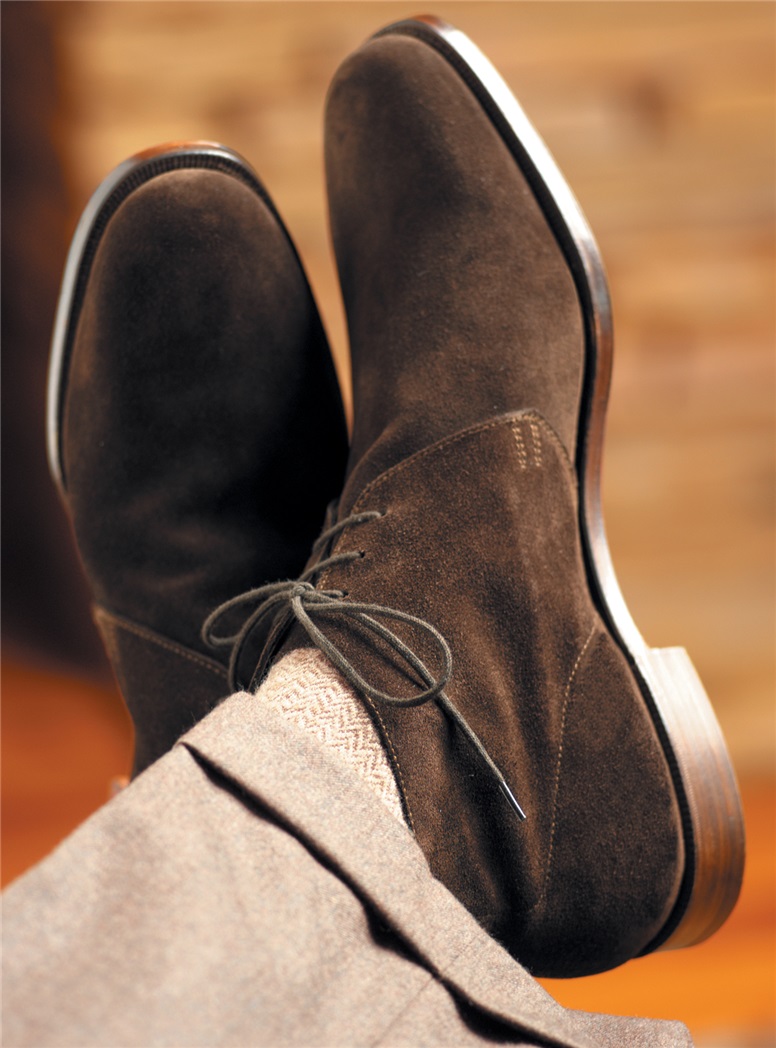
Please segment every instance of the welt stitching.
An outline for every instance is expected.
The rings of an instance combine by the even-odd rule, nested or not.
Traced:
[[[577,657],[568,679],[564,693],[564,702],[561,719],[560,742],[555,772],[553,791],[552,819],[547,864],[540,898],[544,900],[546,896],[553,857],[555,833],[557,821],[557,804],[564,747],[564,738],[566,719],[571,697],[571,691],[574,680],[583,659],[597,631],[597,623],[594,623],[586,640]]]
[[[150,631],[126,620],[118,618],[98,608],[97,615],[102,618],[108,620],[110,626],[114,629],[120,629],[133,634],[161,648],[190,661],[224,679],[228,676],[226,670],[210,661],[172,642],[166,641]]]

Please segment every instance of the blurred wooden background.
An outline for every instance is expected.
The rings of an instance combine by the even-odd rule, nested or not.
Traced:
[[[687,646],[717,708],[742,782],[748,819],[750,862],[742,902],[726,928],[704,947],[635,961],[615,973],[548,987],[564,1003],[581,1008],[682,1018],[706,1048],[758,1048],[776,1043],[774,1012],[774,373],[775,5],[743,2],[441,2],[435,11],[472,36],[510,83],[569,179],[599,241],[612,283],[617,344],[604,479],[607,526],[622,587],[647,641]],[[71,553],[66,523],[45,473],[42,421],[47,341],[67,240],[89,195],[104,175],[126,156],[150,145],[185,137],[217,139],[241,152],[256,166],[298,242],[347,384],[346,334],[327,237],[321,154],[321,117],[327,83],[340,61],[373,30],[416,11],[397,3],[185,2],[3,3],[3,180],[4,808],[4,881],[20,873],[106,798],[108,780],[128,769],[129,728],[88,622],[87,598]]]

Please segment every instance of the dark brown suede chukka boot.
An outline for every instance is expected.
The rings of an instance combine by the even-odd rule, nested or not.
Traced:
[[[340,491],[347,452],[347,436],[339,390],[322,326],[297,254],[272,204],[250,167],[234,152],[205,142],[161,147],[129,159],[108,177],[92,198],[79,224],[66,266],[53,341],[49,386],[49,459],[71,517],[76,540],[96,601],[96,618],[136,729],[135,774],[170,748],[177,738],[230,692],[225,665],[200,640],[200,626],[208,610],[251,580],[258,584],[300,573],[323,521],[327,502]]]
[[[351,455],[343,494],[300,580],[245,597],[259,602],[236,641],[238,649],[267,614],[281,608],[255,679],[275,652],[316,643],[365,699],[393,765],[409,823],[434,872],[497,939],[537,975],[574,976],[600,971],[658,947],[687,945],[709,936],[731,911],[741,883],[744,830],[734,776],[712,709],[683,649],[649,650],[626,611],[612,571],[601,518],[599,475],[612,349],[608,290],[595,242],[565,182],[503,81],[465,36],[431,18],[392,25],[347,59],[333,81],[326,111],[326,156],[332,232],[350,330],[355,410]]]

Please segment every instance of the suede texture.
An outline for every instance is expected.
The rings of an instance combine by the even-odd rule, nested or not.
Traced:
[[[294,249],[275,215],[254,189],[222,171],[180,170],[155,176],[132,192],[109,220],[94,258],[69,361],[62,434],[66,497],[79,549],[98,607],[141,628],[141,632],[111,629],[110,649],[137,730],[138,772],[190,726],[193,710],[202,715],[229,691],[222,676],[200,673],[196,662],[183,658],[174,689],[157,678],[159,646],[141,639],[144,628],[201,657],[216,658],[199,639],[203,620],[216,605],[244,589],[299,573],[322,522],[327,502],[340,490],[347,451],[347,436],[338,386],[320,320]]]
[[[331,228],[348,322],[352,362],[355,411],[350,460],[351,484],[360,487],[407,454],[469,424],[521,408],[539,410],[560,436],[573,459],[584,361],[582,319],[573,278],[543,214],[516,162],[473,95],[443,58],[425,44],[405,36],[374,39],[345,61],[332,83],[327,104],[325,148]]]
[[[534,973],[549,976],[582,975],[612,967],[643,951],[667,920],[678,892],[683,865],[680,821],[670,774],[655,730],[625,660],[606,632],[590,600],[578,537],[574,473],[558,437],[538,414],[522,412],[481,423],[415,454],[372,481],[342,513],[378,510],[383,517],[346,528],[331,553],[357,550],[360,559],[322,571],[318,587],[347,591],[349,601],[367,601],[408,612],[434,624],[451,646],[454,670],[446,692],[485,745],[528,816],[522,823],[507,805],[494,780],[456,726],[434,702],[406,710],[366,701],[385,743],[405,802],[407,819],[434,872],[492,934]],[[369,683],[396,695],[413,695],[421,686],[404,662],[341,615],[321,622],[326,634]],[[440,658],[426,636],[412,627],[398,627],[401,636],[434,673]],[[302,628],[296,625],[286,646],[308,643]]]
[[[136,733],[134,755],[134,774],[144,769],[173,747],[182,733],[188,730],[209,713],[216,703],[231,693],[226,668],[214,659],[200,652],[175,643],[170,639],[138,624],[111,614],[100,608],[94,608],[94,617],[122,695],[128,697],[134,723],[143,728]],[[170,704],[175,696],[181,697],[174,716],[170,716]]]
[[[360,558],[321,570],[315,585],[418,616],[440,631],[452,650],[453,675],[445,691],[480,738],[528,816],[520,823],[467,739],[435,702],[404,709],[367,702],[395,769],[411,827],[434,872],[492,934],[532,971],[545,976],[578,976],[610,968],[641,952],[665,925],[678,893],[684,865],[680,819],[671,777],[653,723],[633,675],[595,610],[581,552],[574,459],[585,358],[584,319],[569,266],[517,163],[470,89],[442,56],[417,38],[392,34],[372,40],[345,62],[332,83],[326,117],[326,154],[332,231],[351,337],[355,411],[350,463],[337,519],[374,509],[384,516],[347,527],[323,557],[356,550]],[[371,686],[407,696],[423,689],[404,662],[347,616],[330,614],[317,623]],[[398,625],[397,633],[436,672],[440,653],[423,631]],[[297,624],[284,640],[285,649],[311,642]]]

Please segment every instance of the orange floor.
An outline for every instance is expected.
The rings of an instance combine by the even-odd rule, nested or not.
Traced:
[[[748,831],[748,863],[742,899],[728,924],[707,944],[688,950],[651,956],[599,976],[571,981],[544,981],[549,991],[567,1006],[589,1010],[682,1019],[690,1026],[698,1045],[712,1048],[761,1048],[776,1044],[774,941],[774,780],[762,777],[744,780],[743,789]],[[112,779],[127,772],[131,750],[130,728],[117,694],[108,686],[75,680],[7,661],[3,668],[3,883],[8,882],[46,854],[62,838],[108,798]]]

